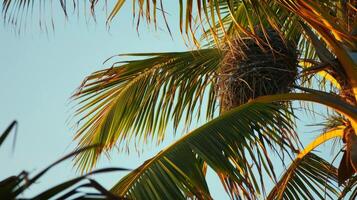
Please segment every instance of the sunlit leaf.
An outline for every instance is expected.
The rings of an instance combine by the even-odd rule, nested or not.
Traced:
[[[270,158],[265,154],[269,148],[277,152],[281,149],[286,152],[290,152],[294,150],[293,143],[293,135],[290,118],[283,112],[281,106],[266,104],[248,103],[224,114],[187,134],[176,142],[160,152],[124,178],[117,184],[113,187],[111,191],[119,195],[134,199],[144,197],[149,199],[166,198],[183,199],[194,196],[198,198],[201,197],[211,198],[206,188],[206,184],[202,171],[202,166],[197,165],[203,161],[219,175],[224,186],[227,190],[227,193],[233,198],[245,197],[250,198],[254,198],[255,194],[262,192],[264,183],[260,181],[259,176],[263,176],[263,170],[273,181],[275,176],[272,164]],[[258,173],[254,172],[256,169]]]
[[[80,101],[81,107],[76,111],[83,121],[76,137],[80,139],[79,147],[94,144],[104,145],[100,150],[86,152],[80,155],[77,160],[82,169],[89,169],[93,167],[101,152],[110,149],[116,144],[128,145],[131,141],[140,142],[155,141],[159,144],[164,138],[167,125],[171,121],[175,130],[181,121],[188,127],[193,119],[199,119],[202,112],[208,120],[213,117],[215,111],[216,97],[213,83],[216,78],[214,74],[219,66],[221,57],[220,52],[215,49],[203,49],[196,51],[167,53],[127,54],[131,56],[145,56],[149,58],[116,64],[114,67],[96,72],[88,77],[74,97]],[[207,105],[205,113],[201,109]],[[197,110],[197,116],[193,115]]]

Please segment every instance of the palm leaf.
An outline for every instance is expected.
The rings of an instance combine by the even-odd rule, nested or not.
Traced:
[[[342,137],[344,133],[344,126],[337,126],[325,132],[315,139],[298,154],[295,160],[291,163],[289,168],[285,170],[280,180],[271,191],[267,199],[317,199],[315,198],[324,199],[328,197],[331,199],[336,199],[338,195],[338,173],[336,168],[322,158],[312,153],[312,151],[322,144],[329,140]]]
[[[149,58],[116,64],[114,67],[96,72],[88,77],[74,97],[79,100],[81,105],[76,114],[81,116],[78,122],[84,121],[77,133],[76,138],[80,138],[79,147],[94,144],[99,144],[103,147],[99,150],[85,152],[78,157],[78,163],[82,169],[89,169],[93,167],[100,153],[104,150],[108,150],[116,144],[129,144],[134,138],[136,142],[152,140],[160,143],[164,138],[167,125],[172,120],[175,131],[181,121],[188,127],[194,117],[200,119],[203,105],[207,105],[205,116],[209,119],[213,117],[216,103],[216,97],[213,83],[215,79],[214,73],[219,66],[221,56],[219,51],[215,49],[204,49],[196,51],[167,53],[137,54],[127,54],[131,56],[145,56]],[[192,115],[197,111],[197,116]]]
[[[112,172],[115,171],[128,171],[124,168],[105,168],[103,169],[99,169],[70,180],[68,180],[58,185],[44,191],[32,198],[37,200],[45,199],[49,199],[57,196],[64,195],[68,198],[79,195],[90,196],[89,192],[85,192],[84,188],[89,189],[87,188],[98,190],[94,194],[102,198],[117,199],[121,199],[117,196],[115,196],[108,191],[103,188],[100,184],[88,178],[90,176],[95,174]],[[0,182],[0,197],[7,199],[14,199],[23,194],[27,190],[50,170],[57,165],[66,160],[83,151],[87,151],[95,146],[80,149],[69,154],[63,157],[50,165],[43,170],[31,177],[29,175],[26,171],[21,172],[16,176],[11,176],[1,181]],[[90,183],[83,183],[87,181]],[[82,184],[78,186],[75,184]],[[64,199],[63,197],[58,199]]]
[[[310,152],[303,157],[296,159],[284,173],[282,177],[269,194],[267,199],[321,199],[323,200],[328,198],[331,199],[336,199],[339,195],[339,191],[337,181],[337,169],[332,165],[326,161],[322,158]]]
[[[94,180],[87,178],[91,175],[110,172],[126,170],[122,168],[104,168],[106,169],[101,169],[93,171],[92,172],[73,179],[68,180],[42,192],[31,199],[37,200],[41,200],[50,199],[56,197],[59,199],[68,199],[71,197],[78,196],[78,194],[82,193],[82,195],[87,196],[95,195],[98,199],[100,197],[103,199],[125,199],[119,197],[112,194],[108,191],[102,186]],[[99,193],[87,193],[82,191],[81,189],[89,189],[87,188],[95,189]],[[78,183],[82,183],[79,186]]]
[[[165,149],[119,181],[111,190],[114,193],[132,199],[144,197],[148,199],[160,199],[171,198],[175,199],[197,198],[211,198],[204,177],[204,172],[200,163],[204,162],[217,173],[230,196],[235,199],[240,197],[255,198],[255,195],[263,190],[265,184],[258,178],[266,175],[274,180],[275,176],[272,164],[267,154],[269,147],[276,151],[281,148],[286,152],[291,152],[293,148],[289,139],[293,133],[289,116],[283,111],[281,106],[268,104],[249,103],[232,110],[209,122],[184,136],[176,142]]]
[[[103,7],[105,8],[100,10],[108,10],[107,6],[110,5],[110,13],[105,13],[107,16],[107,24],[109,24],[122,8],[126,1],[124,0],[118,0],[108,3],[108,0],[89,0],[89,4],[87,1],[65,0],[48,0],[44,1],[40,0],[2,0],[2,17],[5,24],[10,25],[15,28],[15,30],[20,32],[23,29],[34,19],[37,21],[41,29],[47,32],[50,28],[55,29],[55,16],[54,18],[55,11],[61,11],[67,20],[74,13],[76,13],[78,17],[80,14],[86,16],[88,11],[95,21],[96,19],[96,7]],[[166,20],[166,14],[163,3],[157,4],[156,0],[136,0],[132,1],[133,7],[133,16],[137,21],[138,26],[144,17],[148,23],[153,23],[156,27],[157,17],[157,10],[161,11],[160,13],[168,28]]]
[[[341,64],[342,69],[346,75],[354,95],[356,101],[357,99],[357,81],[355,77],[357,77],[357,69],[356,64],[353,60],[349,54],[348,48],[353,51],[357,48],[356,44],[357,38],[354,34],[350,34],[351,28],[348,24],[348,19],[336,17],[328,11],[332,10],[330,7],[320,3],[313,1],[305,2],[307,1],[299,1],[294,5],[290,4],[285,1],[278,1],[283,5],[289,9],[290,11],[295,13],[318,33],[318,34],[324,41],[336,56],[338,60]]]
[[[222,19],[211,26],[208,27],[204,24],[211,24],[214,18],[206,19],[207,22],[201,24],[205,30],[205,35],[212,39],[217,36],[220,40],[234,36],[237,37],[254,36],[257,27],[264,28],[270,27],[278,30],[285,35],[286,38],[297,42],[301,35],[301,29],[298,25],[298,20],[294,15],[275,1],[257,1],[253,0],[249,1],[221,1],[213,2],[214,6],[213,15],[221,14],[215,18]],[[201,9],[205,11],[205,8]]]
[[[357,111],[356,107],[344,101],[339,96],[311,89],[299,87],[295,86],[298,88],[307,92],[305,93],[290,93],[284,94],[270,95],[262,96],[252,100],[252,102],[265,103],[269,103],[279,101],[292,101],[294,100],[312,102],[317,103],[328,107],[333,109],[343,116],[347,118],[354,123],[357,118]]]
[[[5,140],[11,132],[11,131],[15,129],[15,133],[16,135],[17,122],[15,119],[6,129],[0,136],[0,146],[2,145]]]
[[[5,24],[10,25],[17,31],[21,32],[20,31],[27,26],[30,21],[28,20],[35,18],[38,22],[41,30],[48,30],[50,24],[54,29],[52,8],[54,3],[59,9],[63,11],[63,13],[67,18],[67,0],[60,0],[56,1],[50,0],[45,1],[31,0],[2,0],[2,17]],[[76,5],[74,0],[72,5]]]
[[[357,176],[353,176],[348,182],[343,189],[338,199],[340,200],[345,199],[353,200],[357,198]]]

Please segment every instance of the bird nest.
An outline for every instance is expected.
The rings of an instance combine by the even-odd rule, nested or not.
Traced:
[[[247,39],[233,39],[230,43],[224,47],[225,53],[218,75],[218,80],[217,89],[220,97],[221,109],[223,112],[247,102],[252,99],[265,95],[269,95],[289,92],[297,74],[297,59],[296,46],[288,41],[284,41],[276,31],[268,30],[265,38],[262,33],[258,33],[259,38],[267,42],[257,44],[256,39],[251,38]]]

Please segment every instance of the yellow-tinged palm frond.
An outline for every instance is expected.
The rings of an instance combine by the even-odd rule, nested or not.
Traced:
[[[319,71],[317,74],[325,80],[329,82],[332,86],[338,89],[341,89],[341,86],[340,85],[334,77],[325,71]]]
[[[304,88],[300,88],[308,92],[304,93],[292,93],[272,95],[262,96],[255,99],[250,102],[267,103],[282,101],[304,101],[317,103],[328,107],[333,109],[345,117],[352,122],[356,122],[357,118],[357,109],[355,106],[351,105],[336,95],[334,95],[324,92],[317,91],[310,89]]]
[[[297,159],[301,159],[304,158],[304,157],[315,149],[322,144],[323,144],[332,139],[337,138],[342,138],[345,126],[338,126],[325,132],[316,138],[311,142],[298,154]]]
[[[285,7],[290,11],[294,13],[305,22],[319,33],[322,38],[328,42],[331,40],[326,37],[332,37],[348,47],[353,49],[357,48],[355,43],[357,38],[351,32],[354,27],[350,22],[354,20],[356,13],[352,13],[352,15],[348,16],[341,16],[340,13],[348,11],[345,8],[345,10],[339,5],[343,2],[337,1],[326,1],[322,2],[317,0],[310,1],[300,0],[294,2],[281,0],[276,1]],[[329,46],[333,49],[335,47]],[[328,45],[332,45],[330,42]]]
[[[314,46],[313,51],[317,58],[314,58],[302,57],[299,64],[302,68],[298,81],[298,85],[309,88],[315,88],[319,90],[328,92],[336,94],[340,94],[342,90],[340,82],[336,80],[335,75],[340,81],[342,80],[341,84],[345,85],[346,79],[340,78],[345,76],[338,62],[330,52],[330,51],[326,46],[310,28],[303,24],[300,24],[303,28],[308,41]],[[310,110],[310,113],[314,112],[314,109],[310,109],[313,105],[305,102],[301,104],[305,109]]]
[[[295,148],[291,140],[292,129],[290,117],[283,111],[284,107],[273,104],[249,103],[229,111],[187,134],[149,160],[118,182],[111,190],[115,194],[122,195],[130,199],[139,199],[143,197],[147,199],[185,199],[189,197],[194,197],[206,199],[210,198],[200,163],[204,162],[218,174],[228,194],[234,199],[245,197],[251,199],[256,199],[258,194],[264,190],[264,183],[262,177],[268,175],[274,182],[275,178],[273,164],[267,154],[269,150],[291,153]]]
[[[128,144],[132,142],[162,141],[165,136],[166,127],[169,122],[173,122],[173,127],[176,129],[182,120],[187,127],[194,118],[199,119],[204,111],[208,119],[213,118],[216,102],[214,83],[216,78],[214,74],[220,64],[221,54],[217,49],[204,49],[196,51],[166,53],[128,54],[130,56],[144,56],[149,58],[121,63],[117,63],[111,68],[95,72],[87,78],[74,97],[80,101],[80,107],[76,112],[84,122],[78,131],[76,137],[80,139],[79,146],[86,146],[92,144],[99,144],[103,147],[95,152],[77,157],[79,166],[84,169],[89,169],[93,167],[100,153],[110,149],[116,144]],[[207,109],[201,109],[206,105]]]
[[[306,24],[316,31],[316,32],[331,50],[331,51],[336,57],[348,81],[351,92],[352,90],[353,101],[357,101],[357,65],[350,56],[349,51],[354,51],[357,47],[357,36],[352,33],[352,28],[348,24],[348,20],[342,17],[338,17],[334,16],[334,13],[337,15],[336,10],[335,12],[327,5],[320,3],[317,1],[297,1],[293,3],[285,1],[278,1],[292,12],[299,16]],[[356,12],[354,10],[353,18],[351,19],[355,20]],[[337,10],[337,12],[342,10]]]
[[[300,77],[300,85],[310,88],[316,87],[320,90],[325,91],[332,91],[337,94],[340,93],[341,89],[342,89],[340,84],[339,81],[337,81],[335,77],[330,74],[331,70],[331,65],[327,63],[317,62],[319,61],[314,61],[310,62],[306,60],[302,61],[301,60],[299,64],[302,68],[302,69]]]

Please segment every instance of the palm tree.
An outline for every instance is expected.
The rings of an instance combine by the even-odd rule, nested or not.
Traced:
[[[81,153],[76,159],[76,165],[84,171],[92,170],[100,156],[116,146],[124,150],[127,145],[151,141],[161,142],[167,133],[167,126],[172,124],[175,131],[181,123],[188,127],[194,119],[206,119],[206,124],[186,134],[118,182],[110,191],[130,199],[212,199],[205,178],[207,167],[215,170],[231,199],[257,199],[262,195],[268,199],[315,199],[357,197],[357,180],[355,174],[357,167],[356,145],[357,115],[357,66],[352,54],[357,48],[356,1],[339,1],[303,0],[292,1],[274,0],[242,0],[192,1],[180,2],[180,31],[197,46],[196,50],[184,52],[130,54],[124,56],[145,57],[113,64],[111,68],[96,72],[87,77],[74,96],[81,106],[75,113],[80,116],[81,127],[75,136],[79,141],[78,148],[99,143],[99,148]],[[294,108],[290,103],[297,100],[318,103],[332,109],[337,113],[330,116],[323,133],[304,148],[299,144],[299,133],[295,132]],[[320,145],[334,138],[341,138],[346,147],[338,169],[323,158],[312,152]],[[134,1],[138,20],[145,18],[150,22],[157,24],[157,10],[161,10],[165,22],[165,14],[162,1]],[[18,11],[26,7],[20,0],[4,0],[4,20],[16,21]],[[282,161],[292,158],[290,164],[278,180],[271,157],[275,151]],[[108,16],[108,23],[113,20],[125,1],[118,0]],[[270,179],[276,185],[266,194],[266,179]],[[91,1],[93,13],[98,1]],[[66,15],[65,1],[60,1]]]

